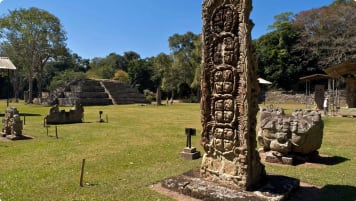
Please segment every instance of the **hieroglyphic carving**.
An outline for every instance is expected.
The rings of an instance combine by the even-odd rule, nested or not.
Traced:
[[[259,162],[259,157],[256,150],[256,133],[255,128],[256,124],[257,102],[253,99],[257,92],[257,88],[255,70],[251,57],[251,41],[250,37],[251,25],[249,19],[249,15],[251,8],[251,0],[205,0],[203,4],[203,48],[202,83],[202,124],[203,128],[201,142],[205,152],[201,167],[201,176],[207,179],[233,185],[240,188],[246,189],[257,185],[265,174],[263,165]]]

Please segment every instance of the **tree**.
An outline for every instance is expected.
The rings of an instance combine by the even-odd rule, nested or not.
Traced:
[[[129,52],[124,52],[124,56],[123,56],[125,59],[128,64],[129,62],[141,59],[141,56],[137,53],[133,51],[127,51]]]
[[[48,87],[50,87],[54,77],[63,72],[63,71],[70,70],[74,72],[86,72],[89,64],[89,60],[88,59],[84,59],[77,54],[76,53],[70,54],[68,49],[68,54],[60,56],[58,56],[54,59],[50,60],[46,65],[45,68],[43,81],[42,83],[49,89]],[[72,75],[69,73],[66,73],[62,76],[68,75]],[[67,80],[66,77],[65,80]]]
[[[147,58],[146,59],[132,60],[128,65],[128,70],[129,78],[131,86],[136,87],[141,92],[142,92],[146,89],[152,90],[154,88],[153,86],[153,82],[151,78],[153,69],[153,62],[151,59]]]
[[[18,68],[24,68],[29,84],[29,102],[32,103],[32,84],[34,79],[37,80],[40,96],[42,89],[42,79],[44,68],[47,62],[58,55],[63,54],[66,50],[65,45],[66,35],[58,18],[57,18],[48,12],[37,8],[32,8],[28,9],[21,9],[12,11],[0,20],[0,24],[1,32],[3,33],[2,46],[11,46],[11,51],[8,52],[10,58],[16,58]]]
[[[52,80],[49,86],[49,89],[52,90],[60,86],[63,86],[66,82],[75,80],[80,79],[85,79],[86,77],[85,73],[83,72],[76,72],[72,69],[69,69],[62,71],[55,75]]]
[[[200,36],[195,34],[191,32],[188,32],[183,35],[175,34],[169,38],[169,45],[173,59],[173,63],[170,71],[165,78],[166,82],[164,86],[172,91],[172,98],[173,96],[173,92],[179,88],[177,87],[185,82],[189,87],[193,83],[197,68],[200,68],[200,57],[196,55],[197,49],[200,42],[196,42],[200,39]]]
[[[171,56],[164,53],[160,53],[154,58],[153,67],[153,74],[152,79],[156,88],[156,97],[157,105],[161,105],[161,89],[164,77],[167,76],[167,72],[168,73],[170,68],[172,65],[172,58]]]
[[[107,56],[104,58],[98,58],[100,57],[93,58],[89,65],[89,74],[94,78],[109,79],[113,78],[116,70],[122,70],[128,72],[128,66],[131,61],[139,60],[140,59],[140,55],[138,53],[131,51],[124,53],[124,56],[119,55],[115,53],[111,53]]]
[[[200,98],[200,93],[201,75],[201,66],[200,61],[201,63],[201,59],[202,51],[201,53],[202,46],[202,42],[200,34],[198,38],[197,36],[194,41],[194,45],[195,47],[192,53],[192,59],[194,62],[195,67],[195,71],[193,81],[190,86],[191,88],[196,90],[198,101]]]
[[[295,49],[300,52],[304,52],[303,58],[307,60],[317,60],[316,64],[321,70],[332,65],[341,63],[348,60],[356,58],[356,2],[351,0],[337,0],[329,6],[310,10],[298,13],[296,16],[294,26],[301,31],[301,39]]]
[[[258,69],[257,71],[259,75],[273,81],[273,87],[288,90],[292,89],[294,84],[297,83],[302,71],[302,66],[298,54],[292,51],[291,47],[296,43],[299,38],[299,32],[292,27],[293,19],[293,13],[288,12],[275,16],[275,23],[269,27],[273,29],[273,31],[264,35],[253,42],[258,65]]]

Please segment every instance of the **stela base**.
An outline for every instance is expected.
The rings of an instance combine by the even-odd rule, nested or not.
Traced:
[[[200,177],[199,173],[199,169],[195,169],[178,176],[172,177],[164,180],[160,182],[162,187],[175,192],[194,198],[206,201],[282,201],[287,200],[291,193],[299,187],[300,181],[297,179],[283,176],[269,175],[268,174],[266,183],[260,188],[255,191],[245,191],[240,189],[236,189],[214,182],[207,181]]]
[[[195,147],[185,147],[183,151],[180,154],[181,157],[188,160],[193,160],[201,158],[199,157],[201,156],[199,151],[197,151]]]

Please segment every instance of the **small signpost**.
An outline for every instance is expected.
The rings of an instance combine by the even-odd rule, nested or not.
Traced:
[[[99,123],[103,123],[104,121],[102,118],[103,111],[99,111],[99,119],[96,121]]]
[[[196,129],[194,128],[185,128],[186,142],[186,147],[184,149],[180,154],[181,157],[185,159],[192,160],[200,158],[200,152],[196,150],[196,148],[191,146],[191,136],[196,136]]]

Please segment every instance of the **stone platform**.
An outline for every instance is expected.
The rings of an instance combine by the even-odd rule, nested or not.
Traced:
[[[195,169],[180,175],[168,178],[160,182],[160,184],[162,187],[196,199],[207,201],[282,201],[287,200],[290,194],[299,187],[299,180],[293,178],[282,176],[272,175],[268,175],[265,184],[260,188],[254,191],[246,191],[239,189],[235,189],[228,186],[204,180],[205,179],[200,178],[199,169]]]

